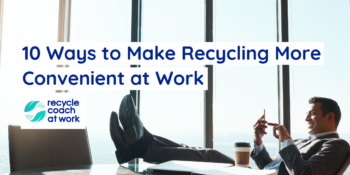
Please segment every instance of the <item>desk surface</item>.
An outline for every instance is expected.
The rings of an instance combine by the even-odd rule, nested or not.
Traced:
[[[121,165],[113,164],[96,164],[94,165],[87,165],[71,166],[67,166],[50,168],[46,168],[30,170],[20,171],[7,174],[10,175],[102,175],[100,174],[107,175],[138,175],[142,174],[157,175],[182,175],[185,173],[179,173],[159,172],[147,173],[146,171],[147,167],[155,165],[153,164],[141,164],[137,165],[131,164],[124,164],[120,166]]]

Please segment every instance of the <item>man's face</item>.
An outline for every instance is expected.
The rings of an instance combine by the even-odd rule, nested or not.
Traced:
[[[311,135],[324,132],[327,132],[327,129],[329,124],[327,121],[327,117],[323,117],[323,114],[321,108],[322,103],[320,102],[310,103],[310,109],[307,113],[306,119],[305,120],[308,124],[308,128],[310,136]]]

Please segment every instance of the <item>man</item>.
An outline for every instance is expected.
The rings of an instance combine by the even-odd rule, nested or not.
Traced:
[[[293,141],[291,137],[284,126],[279,124],[269,123],[263,120],[264,116],[261,117],[254,126],[255,133],[254,138],[254,145],[255,147],[251,154],[252,159],[255,161],[259,169],[276,169],[281,174],[335,174],[345,161],[350,152],[349,144],[340,138],[336,131],[341,118],[341,113],[337,102],[331,99],[319,97],[314,97],[309,100],[310,108],[305,119],[308,123],[309,135],[310,135],[308,139],[301,139]],[[273,135],[282,142],[282,148],[277,157],[273,161],[262,144],[262,138],[266,133],[263,129],[267,127],[265,124],[273,126]]]
[[[309,100],[311,108],[305,120],[309,123],[309,139],[293,141],[284,127],[284,126],[264,121],[264,116],[261,117],[254,126],[255,135],[254,138],[254,146],[251,156],[260,169],[276,169],[279,174],[335,174],[345,161],[350,152],[349,144],[346,141],[339,139],[336,129],[339,123],[341,114],[338,106],[335,101],[325,98],[315,97]],[[142,123],[139,118],[131,96],[127,95],[122,100],[119,111],[119,118],[123,128],[119,124],[117,113],[112,112],[110,123],[110,134],[117,149],[116,154],[119,164],[127,162],[135,158],[142,158],[147,162],[159,163],[171,160],[179,160],[198,161],[228,163],[235,164],[234,160],[227,156],[213,149],[199,148],[191,148],[186,145],[175,143],[167,139],[149,133]],[[267,128],[266,124],[273,126],[273,130],[274,136],[282,142],[282,149],[276,159],[272,160],[263,145],[262,138],[266,133],[264,128]]]

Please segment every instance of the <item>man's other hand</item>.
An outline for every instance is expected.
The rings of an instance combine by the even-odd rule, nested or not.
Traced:
[[[266,123],[268,122],[264,120],[265,116],[264,114],[263,116],[259,118],[257,122],[253,125],[254,131],[254,145],[255,147],[259,146],[262,142],[262,137],[266,134],[268,133],[265,132],[265,128],[267,128]]]
[[[288,139],[291,139],[291,137],[286,129],[283,125],[281,125],[274,123],[266,123],[270,126],[273,126],[273,134],[275,137],[276,138],[280,140],[280,142],[283,142]],[[278,134],[275,132],[278,131]]]

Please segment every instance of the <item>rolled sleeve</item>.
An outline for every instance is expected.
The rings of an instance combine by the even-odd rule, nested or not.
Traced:
[[[288,139],[284,141],[283,141],[281,146],[283,150],[286,146],[287,147],[291,145],[295,145],[294,141],[292,139]]]

